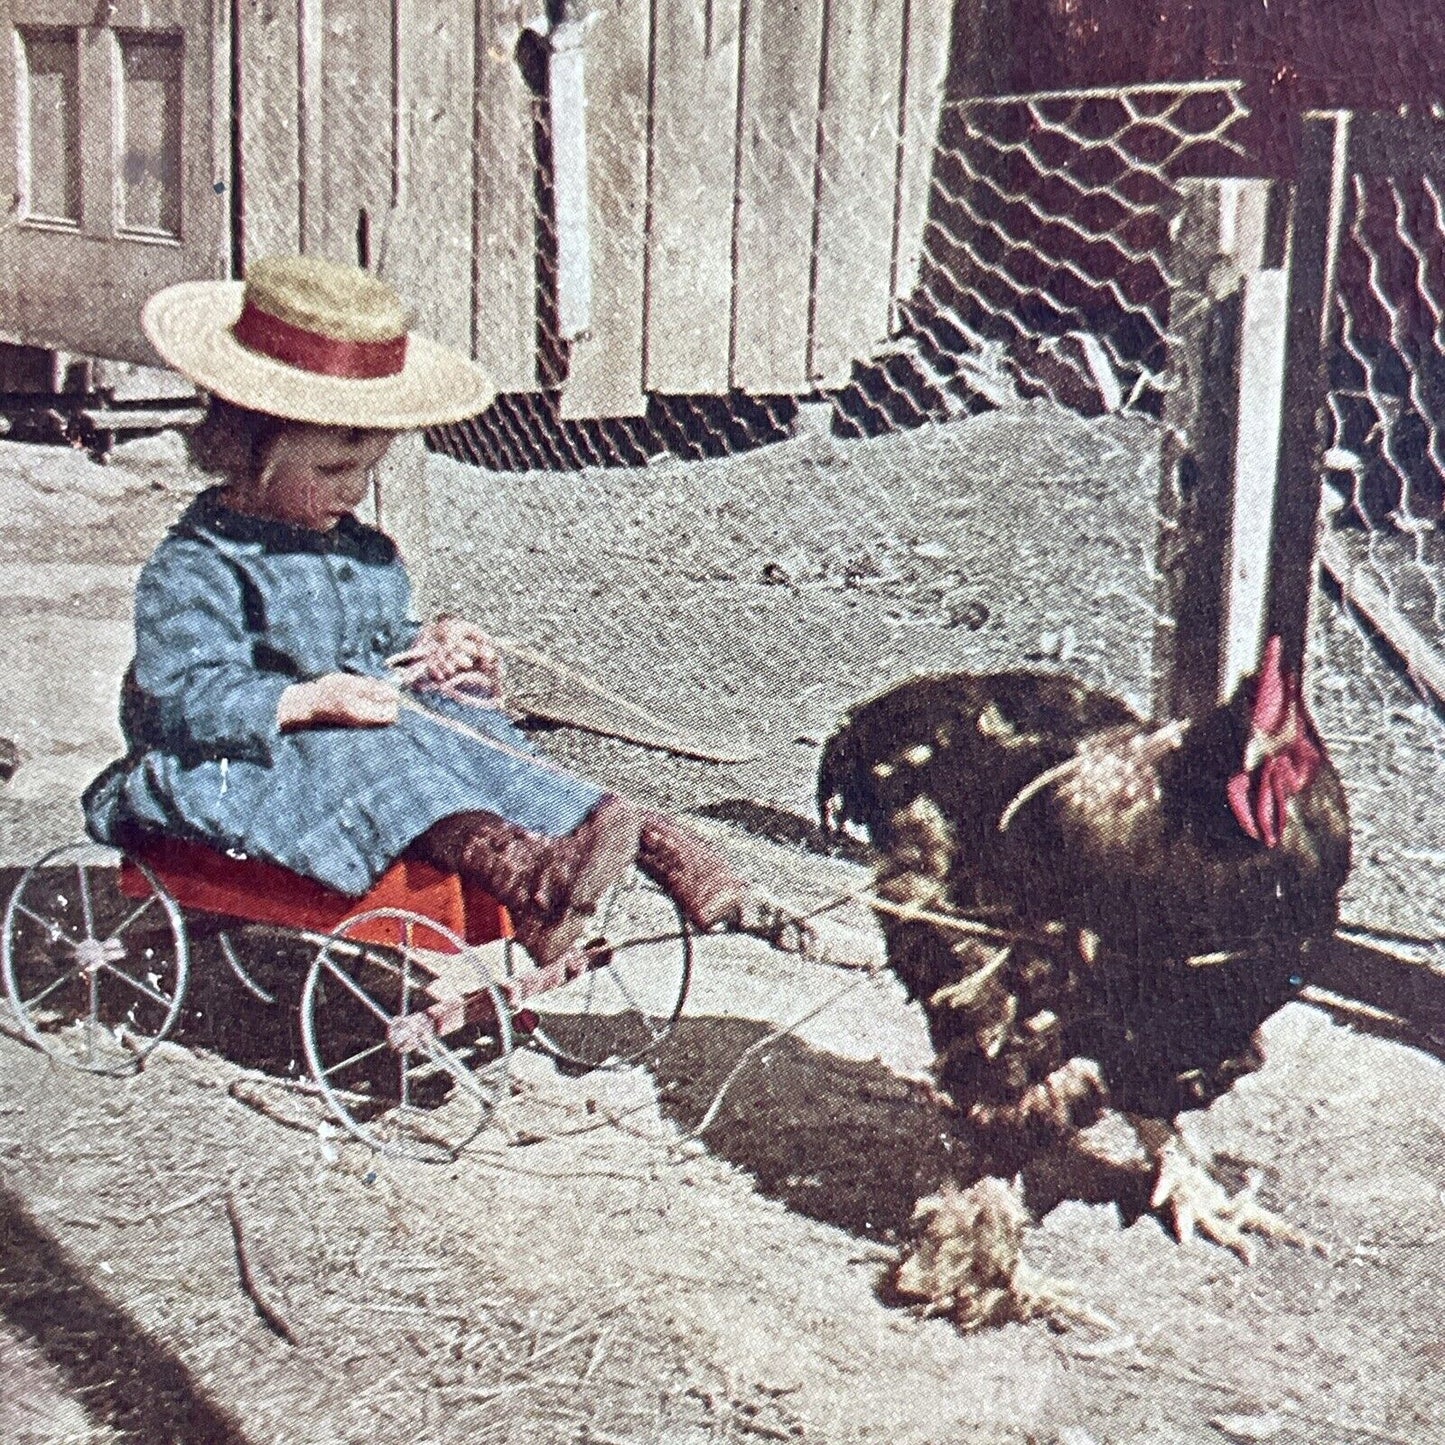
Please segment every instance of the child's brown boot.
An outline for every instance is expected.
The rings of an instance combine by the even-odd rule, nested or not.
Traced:
[[[546,966],[558,960],[576,944],[605,892],[623,878],[638,854],[640,818],[637,809],[622,799],[609,793],[571,834],[557,837],[536,834],[487,813],[470,813],[443,820],[425,835],[425,851],[431,860],[474,879],[502,903],[512,916],[517,939],[539,965]]]
[[[643,813],[637,859],[639,868],[675,900],[691,927],[703,933],[721,924],[734,929],[740,920],[743,903],[750,890],[748,883],[736,874],[719,852],[694,830],[658,812]]]
[[[660,813],[645,812],[642,819],[638,866],[674,899],[692,927],[703,933],[721,925],[729,931],[748,933],[786,951],[807,952],[812,938],[807,923],[736,874],[719,852],[694,830]]]

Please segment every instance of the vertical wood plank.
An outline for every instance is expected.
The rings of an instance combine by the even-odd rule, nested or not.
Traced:
[[[326,158],[326,131],[324,120],[322,77],[326,60],[324,0],[298,0],[296,38],[298,73],[297,91],[298,121],[299,224],[302,250],[309,254],[324,254],[325,220],[323,181]]]
[[[721,393],[727,390],[732,280],[732,233],[739,28],[739,0],[715,0],[708,6],[693,0],[656,0],[653,15],[653,104],[649,166],[645,386],[648,391],[667,393]]]
[[[950,0],[905,0],[905,27],[902,76],[900,84],[898,174],[890,285],[894,300],[906,301],[918,285],[934,158],[950,64],[953,37],[954,7]]]
[[[1220,695],[1230,696],[1239,682],[1257,669],[1264,637],[1264,611],[1273,525],[1280,437],[1288,278],[1282,270],[1261,270],[1245,278],[1238,394],[1238,421],[1234,465],[1235,484],[1230,547],[1225,573],[1227,596]]]
[[[534,119],[537,102],[519,66],[518,49],[524,27],[541,14],[541,0],[477,0],[475,55],[475,103],[470,176],[473,197],[472,354],[492,374],[501,392],[526,391],[537,386],[537,165],[534,143]]]
[[[31,171],[32,130],[27,99],[21,92],[25,81],[26,62],[23,54],[21,37],[16,33],[13,6],[0,0],[0,80],[0,134],[7,142],[0,146],[0,194],[16,198],[17,202],[33,196],[34,180]],[[18,289],[18,277],[12,271],[12,255],[0,245],[0,303],[8,312],[10,299]],[[8,344],[13,338],[14,317],[0,313],[0,335]],[[67,114],[63,103],[55,107],[57,126],[63,136],[65,126],[60,119]],[[62,184],[59,192],[63,200],[66,187]]]
[[[1221,675],[1224,610],[1223,562],[1229,543],[1237,411],[1235,403],[1243,279],[1225,268],[1227,231],[1233,231],[1233,187],[1216,181],[1185,181],[1185,205],[1178,220],[1171,258],[1172,273],[1179,278],[1169,363],[1176,384],[1166,398],[1158,512],[1153,710],[1158,718],[1194,716],[1215,705]]]
[[[1350,143],[1350,115],[1346,112],[1311,114],[1305,121],[1297,186],[1290,274],[1281,449],[1272,543],[1267,623],[1269,633],[1281,635],[1285,662],[1299,672],[1304,655],[1316,566],[1315,552],[1323,471],[1322,440],[1317,423],[1325,396],[1326,345],[1331,327],[1335,269],[1342,226]]]
[[[886,338],[890,321],[895,189],[898,152],[899,86],[902,78],[903,0],[832,0],[825,6],[815,260],[810,309],[809,378],[818,385],[832,385],[847,380],[852,361],[871,352]]]
[[[233,123],[239,95],[233,85],[240,43],[233,27],[239,22],[239,7],[226,0],[210,0],[212,43],[209,59],[209,115],[204,127],[198,126],[193,116],[187,126],[193,136],[199,130],[209,130],[209,168],[215,233],[213,252],[218,277],[237,275],[240,218],[239,199],[235,192],[240,162],[236,152],[237,128]],[[189,210],[185,212],[184,226],[190,227],[199,219]]]
[[[321,95],[325,152],[321,175],[321,253],[337,261],[374,265],[387,246],[394,191],[394,143],[393,0],[325,0],[323,10],[325,27]]]
[[[822,6],[818,0],[745,0],[742,22],[734,259],[731,381],[735,387],[760,394],[806,389],[816,148],[822,33]]]
[[[572,345],[567,380],[560,399],[563,418],[637,415],[646,409],[643,388],[643,342],[648,85],[650,5],[647,0],[599,0],[585,49],[587,109],[586,113],[592,285],[591,331]]]
[[[473,0],[401,0],[398,11],[398,103],[397,210],[386,238],[385,255],[377,257],[378,271],[394,284],[412,307],[418,329],[435,339],[468,351],[471,345],[472,227],[472,138],[476,32]]]
[[[301,246],[298,39],[297,0],[242,0],[238,8],[240,72],[239,79],[240,111],[242,254],[247,264],[258,257],[299,251]]]

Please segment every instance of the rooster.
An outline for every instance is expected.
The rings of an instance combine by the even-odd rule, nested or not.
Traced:
[[[1186,1108],[1203,1106],[1258,1064],[1255,1029],[1291,995],[1310,957],[1333,933],[1351,854],[1345,796],[1276,637],[1270,639],[1260,669],[1226,704],[1201,717],[1150,725],[1118,700],[1064,676],[1027,672],[919,676],[857,706],[824,747],[817,785],[823,831],[862,830],[880,858],[875,897],[891,967],[927,1013],[942,1093],[969,1121],[993,1170],[1010,1175],[1051,1150],[1086,1157],[1092,1125],[1127,1122],[1134,1181],[1184,1238],[1195,1227],[1248,1260],[1247,1231],[1300,1242],[1300,1234],[1244,1192],[1232,1198],[1186,1147],[1173,1121]]]

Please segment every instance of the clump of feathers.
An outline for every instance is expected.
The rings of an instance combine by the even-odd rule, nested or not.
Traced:
[[[890,1286],[899,1297],[913,1303],[924,1316],[947,1316],[963,1332],[1043,1318],[1058,1327],[1081,1321],[1108,1327],[1111,1322],[1076,1301],[1065,1287],[1033,1271],[1022,1259],[1023,1234],[1030,1217],[1017,1186],[987,1176],[966,1190],[946,1181],[937,1193],[919,1200],[912,1218],[913,1235],[893,1273]]]

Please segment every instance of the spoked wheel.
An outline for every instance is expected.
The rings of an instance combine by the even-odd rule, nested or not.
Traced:
[[[301,1011],[303,1043],[314,1080],[338,1120],[354,1136],[381,1152],[437,1162],[450,1161],[484,1129],[507,1094],[512,1031],[506,1000],[488,975],[469,961],[467,946],[445,927],[405,910],[379,909],[355,916],[322,941],[303,988]]]
[[[670,1034],[684,1007],[691,979],[693,935],[673,899],[635,871],[610,894],[596,914],[594,932],[582,943],[590,965],[570,980],[534,998],[516,1013],[519,1027],[526,1026],[537,1044],[561,1062],[586,1069],[621,1066],[636,1060],[658,1047]]]
[[[120,893],[117,854],[98,845],[83,843],[55,848],[22,875],[6,907],[0,953],[6,992],[20,1027],[31,1041],[62,1063],[95,1073],[122,1074],[133,1072],[175,1023],[186,987],[189,959],[185,927],[180,910],[143,863],[135,865],[152,888],[148,897],[133,900]]]

